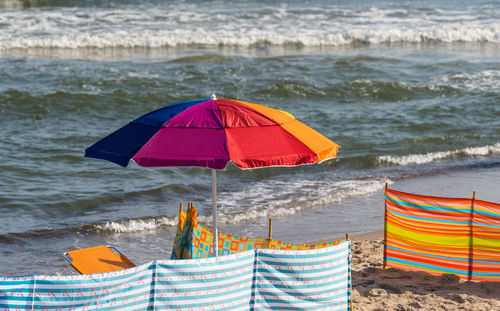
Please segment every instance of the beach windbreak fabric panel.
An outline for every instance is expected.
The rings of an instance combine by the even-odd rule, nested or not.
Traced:
[[[332,247],[305,251],[303,255],[300,251],[294,251],[263,249],[256,252],[254,299],[253,306],[255,310],[349,310],[350,304],[350,242],[348,241]]]
[[[186,213],[180,208],[178,219],[179,219],[177,231],[172,251],[171,259],[195,259],[213,257],[213,229],[197,222],[197,210],[193,207],[189,207]],[[220,232],[218,234],[218,255],[220,256],[232,254],[258,248],[289,250],[304,250],[322,248],[332,246],[340,243],[340,240],[314,244],[296,244],[279,241],[271,239],[240,237]]]
[[[472,226],[472,254],[473,258],[472,265],[472,279],[488,281],[500,281],[500,204],[479,200],[474,200],[474,216]]]
[[[125,270],[98,274],[63,276],[48,276],[0,277],[0,309],[5,310],[239,310],[268,310],[277,306],[281,310],[349,310],[351,285],[350,270],[350,241],[346,241],[334,246],[315,250],[289,251],[255,249],[226,256],[188,260],[159,260]]]
[[[411,194],[388,189],[385,196],[386,220],[385,261],[387,267],[421,271],[439,275],[447,273],[456,274],[462,279],[478,281],[500,281],[500,205],[495,203],[472,199],[460,198],[444,198]]]

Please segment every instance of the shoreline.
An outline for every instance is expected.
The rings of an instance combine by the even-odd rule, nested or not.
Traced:
[[[353,241],[363,241],[370,240],[368,241],[379,240],[383,240],[384,236],[384,230],[377,230],[379,231],[375,231],[361,234],[353,236],[351,239]]]
[[[360,238],[367,234],[382,231],[384,227],[384,189],[380,189],[368,195],[349,198],[339,203],[326,206],[301,210],[293,215],[273,218],[273,239],[294,243],[308,243],[312,241],[324,241],[336,238],[344,239],[346,232],[352,237]],[[389,187],[395,190],[424,195],[443,197],[472,197],[473,191],[476,191],[476,199],[494,202],[500,202],[500,194],[494,186],[500,184],[500,167],[493,167],[489,168],[478,168],[393,180],[389,182]],[[234,224],[220,224],[219,231],[230,233],[237,236],[262,237],[268,237],[267,219]]]

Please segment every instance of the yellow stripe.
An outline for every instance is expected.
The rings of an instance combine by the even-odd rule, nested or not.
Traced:
[[[450,237],[448,236],[444,237],[437,234],[424,234],[416,233],[400,228],[388,223],[387,228],[388,232],[394,233],[398,235],[403,236],[418,241],[424,245],[432,241],[433,244],[440,244],[460,246],[464,246],[468,245],[469,241],[469,236],[465,235],[461,237]]]

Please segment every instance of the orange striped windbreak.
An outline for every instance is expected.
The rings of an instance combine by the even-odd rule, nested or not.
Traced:
[[[500,204],[475,199],[455,198],[447,198],[418,195],[387,189],[385,195],[385,237],[384,262],[385,266],[409,270],[422,271],[437,275],[448,273],[457,274],[460,278],[476,281],[500,281]]]

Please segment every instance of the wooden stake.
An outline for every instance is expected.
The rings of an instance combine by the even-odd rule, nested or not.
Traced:
[[[387,204],[385,203],[386,199],[384,199],[384,248],[383,269],[386,269],[387,259]],[[385,196],[387,195],[388,185],[388,184],[386,181],[385,188]]]
[[[271,240],[272,238],[272,218],[269,219],[268,235],[268,239]]]
[[[346,235],[345,239],[346,241],[349,240],[349,235],[347,232]]]

